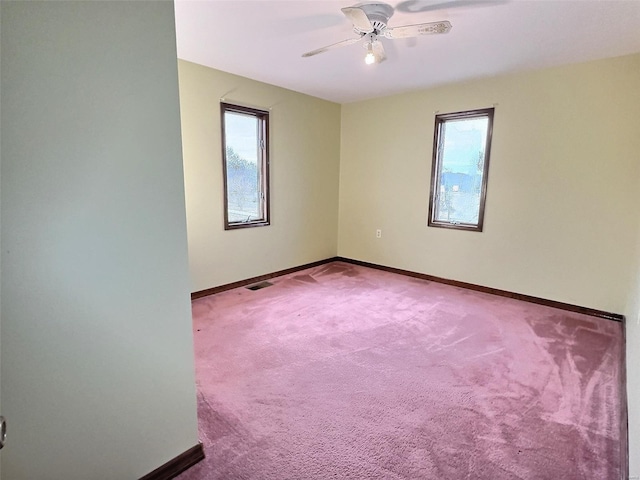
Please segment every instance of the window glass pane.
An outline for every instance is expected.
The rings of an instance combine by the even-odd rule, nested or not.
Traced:
[[[440,157],[437,182],[437,192],[435,192],[435,208],[434,221],[469,224],[478,224],[482,190],[485,154],[485,147],[489,120],[487,116],[478,118],[447,120],[442,124]]]
[[[226,111],[225,116],[225,129],[227,192],[228,223],[247,222],[263,218],[261,195],[261,166],[259,120],[256,116]]]

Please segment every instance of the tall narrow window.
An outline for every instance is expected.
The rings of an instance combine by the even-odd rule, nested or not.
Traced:
[[[226,230],[240,228],[269,225],[269,185],[268,134],[269,112],[225,103],[221,103],[222,143],[223,154],[225,226]]]
[[[436,227],[443,227],[482,232],[487,184],[487,180],[494,108],[436,115],[428,225]]]

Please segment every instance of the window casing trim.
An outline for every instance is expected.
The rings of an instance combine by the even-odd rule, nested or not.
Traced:
[[[270,225],[270,201],[269,152],[269,111],[254,108],[242,105],[220,102],[221,126],[221,142],[222,148],[223,182],[224,222],[224,229],[229,230],[265,226]],[[263,214],[261,218],[254,220],[243,222],[229,222],[228,200],[227,169],[227,155],[225,115],[226,112],[246,114],[256,117],[260,125],[259,132],[259,148],[260,156],[259,160],[262,173],[260,177],[260,200],[262,204],[261,210]]]
[[[480,109],[442,114],[436,114],[435,119],[432,160],[428,218],[427,226],[479,232],[482,232],[483,227],[487,189],[494,115],[495,108],[490,108]],[[437,175],[442,159],[442,154],[441,141],[443,141],[443,127],[447,120],[457,120],[475,118],[480,118],[487,117],[488,121],[487,133],[485,141],[485,152],[479,206],[478,223],[474,224],[458,222],[448,222],[434,219],[435,213],[435,198],[437,194],[438,180]]]

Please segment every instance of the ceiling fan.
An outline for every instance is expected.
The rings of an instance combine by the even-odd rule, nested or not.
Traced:
[[[353,23],[354,31],[359,37],[350,38],[303,54],[302,57],[310,57],[330,50],[364,41],[364,47],[368,50],[364,60],[366,64],[380,63],[386,59],[384,47],[379,37],[384,37],[389,39],[408,38],[423,35],[448,33],[452,27],[450,21],[442,21],[394,27],[388,27],[388,22],[394,11],[393,7],[384,3],[365,3],[340,9],[344,15]]]

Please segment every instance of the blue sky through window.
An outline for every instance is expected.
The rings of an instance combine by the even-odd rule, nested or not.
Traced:
[[[252,163],[257,164],[258,156],[258,121],[255,116],[241,114],[233,112],[225,112],[225,121],[226,145],[232,148],[242,158]]]

